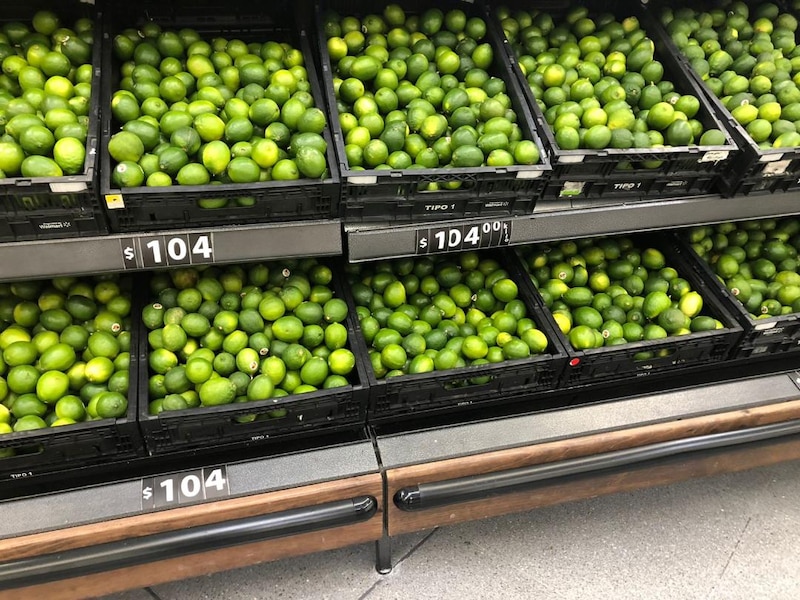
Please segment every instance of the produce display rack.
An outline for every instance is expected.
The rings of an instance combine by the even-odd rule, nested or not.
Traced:
[[[0,476],[0,600],[38,597],[71,599],[96,596],[354,544],[375,543],[378,571],[392,570],[392,536],[469,520],[800,459],[800,352],[779,352],[687,367],[676,377],[599,382],[574,381],[571,387],[544,391],[523,390],[501,403],[482,403],[405,419],[367,420],[363,427],[238,448],[222,447],[178,448],[164,455],[114,456],[99,464],[70,464],[55,472],[14,471]],[[573,196],[538,204],[532,214],[435,220],[415,223],[354,223],[338,218],[276,223],[208,226],[173,230],[168,227],[133,233],[0,243],[0,282],[70,275],[97,274],[311,256],[335,256],[358,262],[614,234],[652,231],[737,220],[800,215],[800,190],[768,194],[586,199]]]
[[[170,455],[122,459],[99,466],[40,475],[18,474],[2,488],[0,504],[14,516],[0,538],[0,599],[44,593],[53,598],[101,594],[352,544],[375,542],[378,570],[391,569],[391,536],[453,522],[533,508],[584,497],[664,484],[800,458],[800,365],[793,353],[682,371],[682,388],[676,389],[672,380],[639,380],[634,397],[625,384],[580,385],[563,394],[540,394],[534,403],[524,394],[508,403],[378,425],[357,435],[342,433],[288,441],[274,457],[260,445],[240,450],[195,449]],[[708,196],[583,208],[579,205],[503,220],[510,227],[508,245],[624,231],[652,230],[719,221],[800,213],[800,195],[788,193],[745,198]],[[482,220],[450,221],[399,228],[348,226],[338,220],[203,230],[213,235],[214,258],[220,262],[292,255],[342,255],[353,261],[415,254],[418,231],[482,225]],[[136,235],[0,244],[5,279],[72,273],[123,271],[121,240],[141,249],[154,239],[162,240],[185,232],[160,231]],[[46,500],[68,506],[89,494],[106,508],[87,522],[77,515],[57,524],[29,515],[44,515]],[[54,564],[52,540],[78,567],[67,574],[56,569],[49,582],[35,578]],[[222,466],[226,486],[220,498],[213,493],[221,478],[215,474],[198,504],[196,482],[206,482]],[[140,565],[123,547],[152,550],[161,562]],[[189,553],[204,557],[189,570],[173,568]],[[446,486],[459,490],[446,504],[436,492]],[[156,485],[163,493],[159,505],[150,500]],[[150,269],[138,256],[131,267],[136,270]],[[165,501],[167,488],[173,489],[172,505]],[[385,241],[370,249],[376,235]],[[237,531],[237,544],[225,535]]]

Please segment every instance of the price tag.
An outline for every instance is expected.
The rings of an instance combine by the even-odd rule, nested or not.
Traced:
[[[792,163],[791,159],[787,160],[775,161],[765,164],[762,170],[762,175],[766,177],[767,176],[772,176],[783,175]]]
[[[190,251],[190,255],[192,264],[202,264],[215,262],[213,243],[213,233],[205,234],[189,234],[188,238]]]
[[[576,196],[582,194],[585,182],[565,181],[559,194],[560,197],[567,197]]]
[[[201,502],[230,496],[230,489],[226,466],[218,466],[181,472],[155,477],[142,479],[142,510],[156,510]]]
[[[154,236],[152,237],[144,237],[139,239],[142,266],[146,268],[161,267],[169,265],[165,259],[165,247],[163,241],[163,236]]]
[[[698,161],[699,163],[712,162],[716,163],[725,160],[729,157],[729,151],[709,151],[704,153],[702,157]]]
[[[495,220],[472,224],[458,225],[447,227],[422,228],[416,231],[416,254],[422,254],[475,250],[475,249],[505,246],[510,244],[513,220]]]
[[[153,268],[210,263],[214,263],[214,246],[213,233],[201,233],[197,234],[184,234],[145,236],[138,238],[121,238],[120,243],[124,269],[141,268]]]
[[[138,246],[136,238],[120,238],[120,246],[123,262],[124,269],[133,269],[138,266],[137,259],[138,251],[137,253]]]

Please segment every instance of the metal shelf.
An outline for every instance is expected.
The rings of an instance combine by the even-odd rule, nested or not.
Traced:
[[[280,258],[342,254],[342,224],[340,220],[324,220],[209,229],[195,229],[47,240],[0,244],[0,280],[30,279],[67,275],[82,275],[203,263],[225,263]],[[192,252],[199,239],[200,245]]]
[[[772,374],[736,381],[715,383],[616,400],[498,419],[487,419],[456,425],[385,435],[378,432],[377,443],[384,468],[390,469],[527,446],[661,423],[794,401],[800,398],[800,378],[795,371],[787,373]]]
[[[5,519],[0,527],[0,599],[44,597],[65,600],[77,597],[103,597],[111,593],[312,552],[380,540],[383,530],[383,508],[382,480],[372,441],[362,436],[358,441],[235,462],[222,456],[199,467],[177,471],[158,468],[139,477],[45,493],[36,490],[32,495],[0,502]],[[54,512],[54,501],[62,508]]]
[[[614,233],[626,233],[736,220],[800,214],[800,191],[766,195],[725,198],[715,195],[670,199],[602,202],[570,199],[540,203],[531,216],[460,219],[403,224],[343,224],[341,219],[282,223],[212,229],[194,229],[22,242],[0,244],[0,280],[8,280],[140,270],[200,263],[221,263],[280,258],[345,254],[351,262],[407,256],[432,251],[420,249],[419,244],[433,230],[446,231],[453,227],[464,233],[473,227],[497,221],[506,227],[491,240],[485,235],[480,242],[492,245],[511,245]],[[170,242],[178,257],[169,257]],[[191,251],[198,240],[202,240],[197,252]],[[470,249],[465,242],[454,250]],[[343,239],[348,243],[345,253]]]
[[[182,472],[154,473],[148,476],[45,494],[0,501],[5,522],[0,529],[0,540],[138,515],[197,503],[197,501],[184,502],[179,492],[181,478],[204,470],[196,467]],[[198,495],[200,503],[229,498],[243,497],[364,475],[377,473],[379,468],[371,441],[364,441],[278,456],[238,462],[210,461],[205,470],[224,467],[226,473],[223,491],[212,497],[204,491],[205,501]],[[158,484],[168,479],[175,482],[173,499],[165,497],[163,491],[167,486]],[[62,509],[58,511],[51,510],[55,497]]]
[[[425,253],[419,246],[421,239],[431,242],[426,235],[432,228],[441,231],[453,227],[463,231],[468,227],[494,221],[508,223],[510,231],[510,245],[616,233],[625,233],[713,223],[722,221],[772,217],[800,213],[800,191],[766,195],[738,196],[729,198],[713,195],[669,199],[626,201],[617,200],[603,202],[582,200],[540,201],[532,215],[519,216],[454,220],[408,224],[345,224],[345,231],[349,261],[356,262],[380,258],[392,258]],[[470,248],[466,244],[452,250],[462,250]]]

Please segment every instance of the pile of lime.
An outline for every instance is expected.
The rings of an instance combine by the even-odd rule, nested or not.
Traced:
[[[703,13],[688,7],[663,11],[661,19],[672,39],[711,92],[718,97],[736,120],[761,148],[782,148],[800,146],[800,47],[797,43],[797,19],[791,14],[782,12],[775,3],[762,3],[751,8],[743,2],[735,1]]]
[[[654,56],[655,46],[634,15],[619,20],[610,13],[591,14],[586,6],[575,6],[567,11],[562,19],[556,20],[546,11],[534,10],[513,12],[506,8],[499,8],[496,13],[518,59],[519,65],[528,82],[534,98],[554,132],[557,145],[563,150],[612,148],[617,149],[701,146],[726,144],[726,136],[717,128],[706,129],[698,116],[702,104],[696,95],[676,89],[674,83],[664,78],[664,66]],[[658,167],[659,163],[648,164],[646,160],[642,167]]]
[[[798,251],[800,247],[800,220],[793,217],[779,220],[771,219],[697,227],[688,231],[688,238],[696,252],[709,263],[716,275],[741,303],[753,318],[763,318],[800,312],[800,281]]]
[[[90,420],[122,417],[126,415],[131,339],[129,316],[131,311],[130,280],[112,275],[92,278],[60,277],[45,281],[24,281],[0,284],[0,426],[0,434],[68,425]]]
[[[656,340],[724,327],[721,322],[703,312],[704,299],[679,272],[668,264],[662,251],[655,247],[638,246],[629,237],[602,237],[525,247],[521,252],[533,282],[560,329],[575,350],[585,350],[647,340]],[[652,353],[644,352],[637,355],[637,359],[652,358]]]
[[[140,30],[126,29],[113,38],[113,53],[120,62],[119,90],[112,94],[110,110],[121,129],[109,138],[107,149],[114,161],[112,184],[122,188],[142,186],[203,185],[211,183],[237,184],[325,177],[328,169],[326,158],[327,143],[322,135],[327,123],[325,113],[315,106],[303,53],[289,44],[275,41],[248,43],[240,39],[217,37],[207,41],[193,29],[167,30],[149,21]],[[214,201],[207,207],[218,207]]]
[[[370,14],[361,19],[352,16],[326,15],[324,22],[328,53],[332,63],[339,122],[344,135],[346,157],[350,169],[419,169],[423,168],[534,165],[541,159],[535,142],[524,138],[503,79],[493,75],[494,50],[487,40],[487,25],[481,17],[469,17],[459,8],[446,13],[433,7],[418,15],[409,15],[398,5],[390,4],[379,14]],[[446,185],[458,188],[459,181]]]
[[[374,373],[380,379],[401,375],[443,371],[474,365],[486,365],[545,353],[550,342],[530,316],[524,301],[519,298],[518,286],[505,268],[494,257],[474,252],[432,258],[402,259],[365,265],[350,265],[351,288]],[[489,382],[490,376],[479,375],[457,383],[482,384]]]
[[[154,274],[149,285],[157,300],[145,306],[141,316],[148,331],[149,353],[149,410],[151,414],[193,408],[256,402],[350,385],[349,377],[355,366],[355,356],[348,348],[347,305],[343,299],[335,297],[331,285],[333,274],[330,268],[314,259],[305,259],[204,269],[188,268]],[[260,411],[234,417],[239,422],[283,417],[286,409],[264,410],[263,404]]]
[[[35,13],[30,24],[16,21],[6,22],[0,28],[0,132],[0,179],[8,177],[57,177],[83,173],[86,155],[86,143],[90,114],[91,85],[93,74],[92,64],[93,22],[86,18],[79,19],[68,29],[54,12],[43,10]]]

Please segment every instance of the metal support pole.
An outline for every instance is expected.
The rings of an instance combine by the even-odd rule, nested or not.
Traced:
[[[384,534],[380,540],[376,541],[376,569],[380,574],[385,575],[391,572],[392,568],[391,547],[391,538],[384,533]]]

